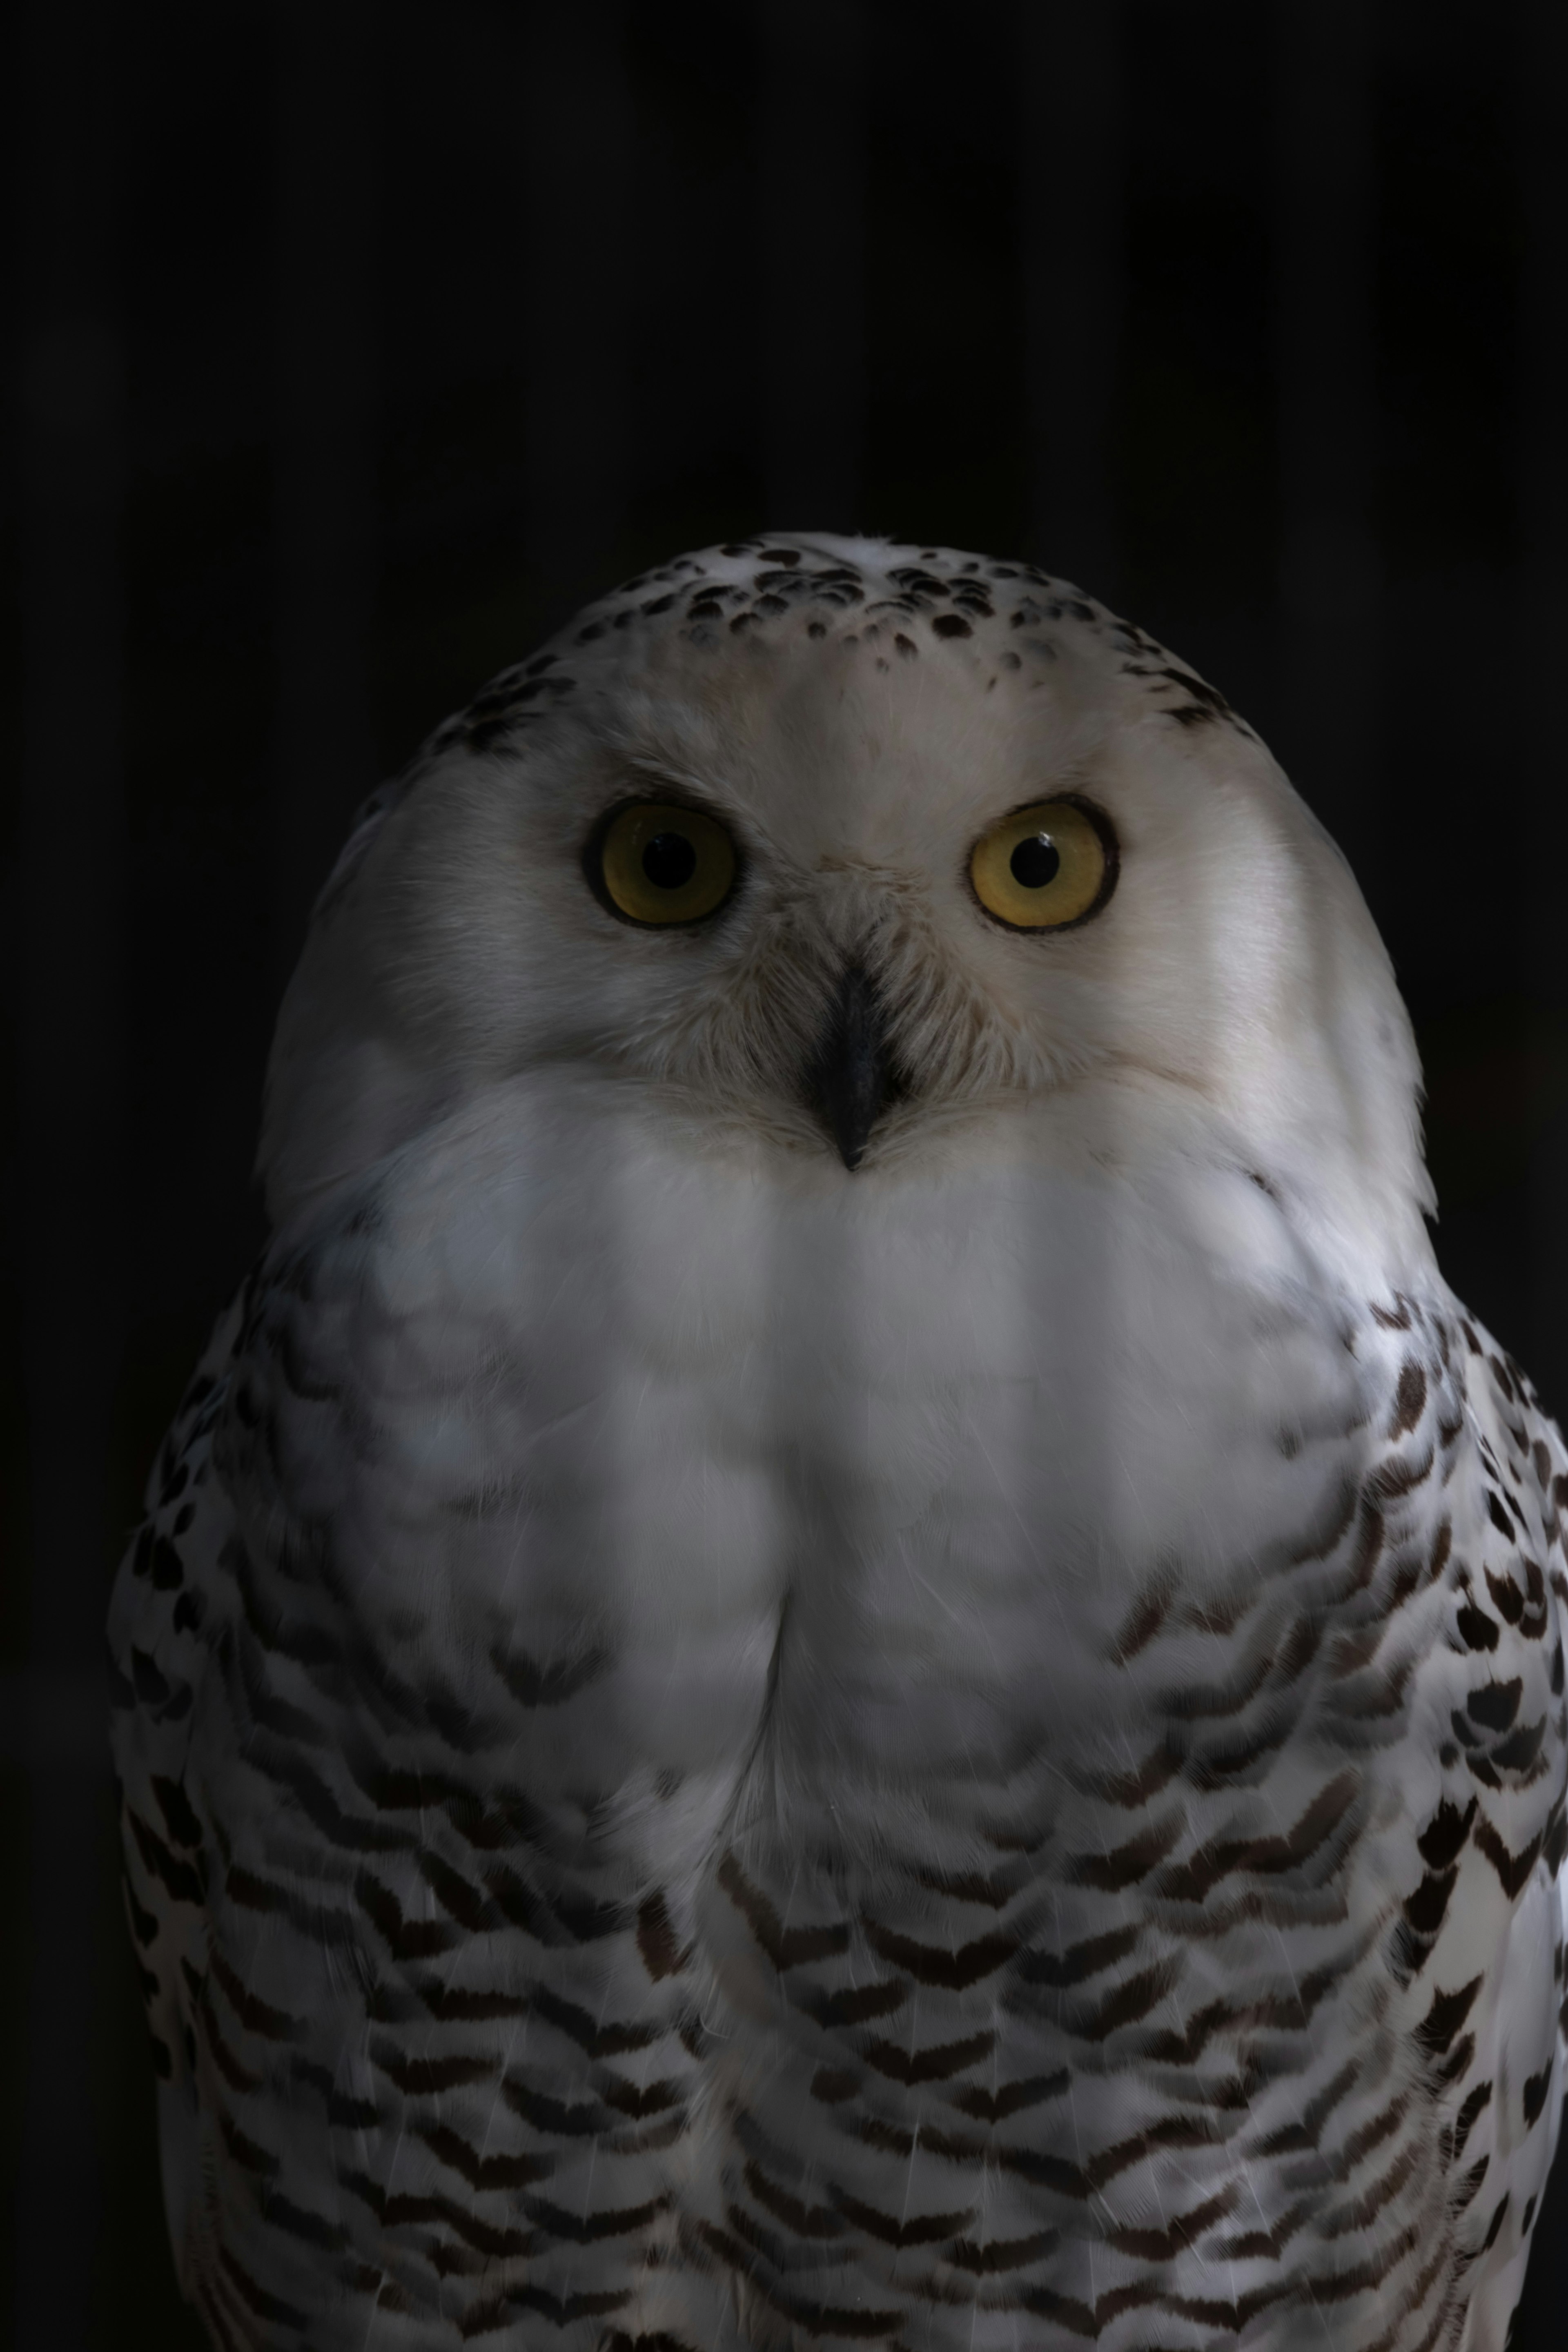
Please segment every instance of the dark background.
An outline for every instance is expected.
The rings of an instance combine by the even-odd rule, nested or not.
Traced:
[[[865,529],[1047,562],[1126,611],[1214,678],[1271,742],[1355,863],[1422,1034],[1445,1270],[1563,1411],[1568,1398],[1568,950],[1563,926],[1562,621],[1568,580],[1568,17],[1563,0],[573,0],[551,9],[485,0],[26,0],[5,58],[13,221],[4,675],[6,1013],[18,1083],[5,1160],[0,1727],[0,2298],[18,2347],[194,2346],[163,2240],[148,2064],[118,1908],[98,1656],[104,1593],[154,1444],[202,1338],[261,1236],[248,1170],[276,995],[350,808],[441,717],[588,593],[680,549],[766,526]],[[1559,2165],[1517,2352],[1558,2352],[1568,2334],[1568,2176]]]

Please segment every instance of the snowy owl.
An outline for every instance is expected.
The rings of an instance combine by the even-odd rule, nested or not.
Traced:
[[[1444,1287],[1429,1249],[1413,1040],[1383,947],[1340,856],[1223,697],[1137,628],[1028,565],[858,540],[774,534],[678,560],[624,586],[488,688],[363,815],[322,896],[278,1027],[260,1150],[273,1235],[184,1397],[113,1600],[110,1642],[130,1919],[152,2026],[166,2205],[179,2275],[216,2346],[709,2352],[878,2345],[926,2352],[1325,2346],[1340,2352],[1502,2352],[1563,2105],[1566,1453],[1522,1373]]]

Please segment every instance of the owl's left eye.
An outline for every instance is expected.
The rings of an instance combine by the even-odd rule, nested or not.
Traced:
[[[1083,921],[1100,911],[1114,889],[1118,867],[1116,838],[1102,813],[1078,800],[1065,798],[1019,808],[978,841],[970,858],[970,880],[982,907],[995,919],[1013,929],[1058,929]]]
[[[732,893],[739,865],[733,843],[722,825],[707,814],[681,804],[652,802],[626,804],[613,814],[589,848],[588,877],[609,908],[625,919],[640,925],[663,926],[696,923],[716,913]]]

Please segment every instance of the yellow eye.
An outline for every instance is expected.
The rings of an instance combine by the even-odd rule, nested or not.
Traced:
[[[1018,929],[1057,929],[1078,923],[1100,910],[1114,888],[1117,871],[1116,845],[1108,824],[1075,801],[1059,800],[1033,804],[1015,812],[979,841],[971,856],[970,877],[982,907],[997,920]]]
[[[639,803],[622,807],[611,819],[598,844],[597,861],[603,893],[616,912],[635,923],[661,926],[696,922],[716,912],[731,892],[737,874],[737,856],[729,835],[716,820],[689,807],[672,803]]]

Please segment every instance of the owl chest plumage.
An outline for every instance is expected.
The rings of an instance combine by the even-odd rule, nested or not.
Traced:
[[[1210,1169],[1143,1186],[1004,1167],[882,1203],[841,1187],[826,1207],[638,1147],[556,1167],[510,1132],[438,1153],[274,1250],[194,1390],[116,1608],[132,1908],[168,2079],[165,2151],[189,2280],[220,2343],[404,2341],[970,2344],[1294,2342],[1315,2313],[1347,2347],[1412,2352],[1470,2324],[1478,2348],[1499,2343],[1559,2104],[1563,1738],[1557,1437],[1447,1299],[1329,1286],[1287,1213],[1242,1171]]]

